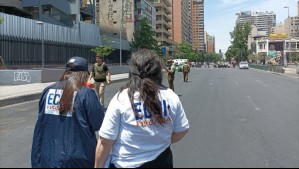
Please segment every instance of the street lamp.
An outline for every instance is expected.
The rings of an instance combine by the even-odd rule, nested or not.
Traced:
[[[121,10],[120,25],[120,67],[122,64],[122,30],[123,16],[123,0],[121,0]]]
[[[291,21],[289,13],[289,8],[290,7],[286,6],[282,8],[287,8],[288,10],[288,20],[289,24],[288,22],[289,26],[289,31],[288,35],[290,40],[289,45],[289,54],[291,58]],[[285,67],[287,64],[287,59],[285,56],[284,65]]]
[[[40,21],[37,21],[37,24],[40,25],[41,25],[41,30],[42,38],[41,36],[42,44],[42,69],[44,69],[45,65],[45,57],[44,53],[45,55],[44,50],[44,23]]]

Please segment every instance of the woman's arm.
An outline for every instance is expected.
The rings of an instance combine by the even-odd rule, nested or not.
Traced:
[[[100,137],[100,138],[97,145],[96,152],[95,164],[95,168],[104,168],[105,163],[108,157],[113,145],[116,142],[113,140],[106,139],[102,137]]]
[[[175,143],[181,140],[188,132],[188,130],[186,130],[181,132],[175,133],[173,133],[172,136],[172,143]]]

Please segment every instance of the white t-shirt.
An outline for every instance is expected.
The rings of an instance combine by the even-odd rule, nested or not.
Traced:
[[[143,101],[138,101],[139,92],[135,94],[134,107],[139,116],[135,116],[134,112],[133,112],[126,88],[120,95],[116,94],[109,104],[102,126],[99,132],[99,135],[104,138],[112,140],[116,140],[113,149],[112,163],[117,167],[129,168],[138,167],[145,163],[155,159],[165,150],[170,146],[172,134],[184,131],[189,128],[189,123],[187,119],[182,105],[177,95],[170,89],[160,90],[160,99],[162,107],[162,115],[164,119],[164,123],[163,126],[152,119],[150,113],[147,112]]]

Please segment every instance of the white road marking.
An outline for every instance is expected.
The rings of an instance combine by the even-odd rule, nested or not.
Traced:
[[[239,86],[239,83],[235,81],[233,82],[237,85],[235,86]]]
[[[265,84],[261,81],[260,80],[256,80],[257,82],[265,86],[265,87],[269,87],[269,85]]]
[[[247,98],[249,101],[254,107],[256,111],[262,111],[251,98],[250,96],[247,96]]]

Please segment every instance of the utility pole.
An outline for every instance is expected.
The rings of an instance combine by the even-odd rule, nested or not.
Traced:
[[[120,66],[122,66],[122,30],[123,16],[123,0],[121,0],[121,9],[120,24],[120,43],[119,41],[120,45]]]

